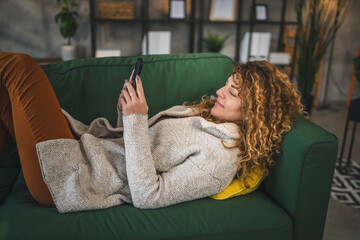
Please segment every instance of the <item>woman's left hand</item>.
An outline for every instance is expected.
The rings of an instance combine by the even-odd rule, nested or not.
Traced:
[[[135,90],[130,82],[128,81],[125,82],[123,90],[121,92],[119,100],[120,102],[123,115],[133,114],[134,113],[143,114],[147,114],[149,109],[146,100],[144,93],[142,84],[141,79],[139,76],[135,81],[136,81],[137,88],[135,92]]]

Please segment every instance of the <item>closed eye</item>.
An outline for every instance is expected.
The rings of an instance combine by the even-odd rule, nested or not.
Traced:
[[[236,97],[238,96],[230,91],[229,92],[232,96]],[[230,86],[238,91],[236,87],[233,85]],[[228,79],[225,84],[225,87],[228,83]]]

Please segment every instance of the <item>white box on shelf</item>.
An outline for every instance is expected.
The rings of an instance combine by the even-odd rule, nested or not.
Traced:
[[[170,54],[171,32],[169,31],[149,31],[148,34],[145,34],[142,44],[142,55],[146,55],[147,53],[146,39],[148,38],[148,45],[149,49],[148,50],[148,54]]]
[[[250,33],[248,32],[246,32],[241,42],[240,47],[240,62],[243,63],[247,62],[248,58],[249,40]]]
[[[255,58],[259,55],[260,50],[259,47],[261,39],[260,38],[260,33],[256,32],[253,32],[251,36],[250,59]]]
[[[291,59],[290,53],[284,52],[271,52],[270,54],[269,61],[270,63],[278,65],[289,65],[290,63],[290,57]]]
[[[246,32],[241,42],[240,49],[240,63],[244,63],[248,61],[261,60],[268,60],[269,56],[270,47],[271,39],[271,33],[267,32],[253,32],[251,35],[251,40],[250,55],[248,60],[248,56],[249,44],[250,37],[250,33]]]
[[[121,50],[119,49],[110,49],[106,50],[102,49],[98,49],[97,51],[96,49],[95,57],[106,57],[117,56],[121,56]]]
[[[170,0],[170,18],[175,19],[184,19],[186,18],[185,7],[185,1],[174,0]]]
[[[261,33],[260,32],[259,37],[258,53],[257,55],[258,59],[261,59],[268,60],[269,56],[270,49],[271,37],[271,33]]]

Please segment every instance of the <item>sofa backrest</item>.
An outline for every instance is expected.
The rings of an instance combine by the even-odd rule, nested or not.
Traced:
[[[79,120],[88,123],[99,116],[106,117],[111,123],[115,124],[117,115],[116,108],[117,101],[125,80],[129,78],[134,67],[137,57],[129,57],[88,58],[48,65],[42,67],[48,76],[62,107]],[[185,101],[190,101],[199,100],[202,95],[209,94],[215,94],[215,91],[223,85],[232,72],[233,61],[228,57],[221,54],[204,53],[200,54],[147,55],[142,57],[144,64],[141,76],[145,94],[149,108],[149,117],[172,106],[181,104]]]

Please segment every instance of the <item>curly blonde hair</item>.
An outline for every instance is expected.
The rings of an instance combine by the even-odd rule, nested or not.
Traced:
[[[246,178],[254,167],[259,167],[264,170],[266,176],[275,163],[276,155],[280,153],[280,144],[284,133],[290,131],[292,123],[300,116],[305,114],[304,107],[301,102],[301,95],[294,85],[290,82],[288,76],[280,71],[277,67],[272,65],[266,61],[255,61],[242,64],[235,64],[233,68],[233,77],[235,83],[239,90],[239,96],[243,104],[241,112],[242,119],[235,122],[239,127],[241,137],[234,146],[227,147],[222,140],[223,146],[228,149],[238,148],[239,166],[238,164],[237,175],[238,179],[243,181],[245,186],[249,187]],[[222,123],[225,121],[215,118],[211,113],[211,109],[215,105],[216,99],[212,99],[207,96],[203,96],[200,103],[191,105],[186,102],[183,105],[187,107],[193,107],[198,109],[198,115],[209,121],[216,123]]]

